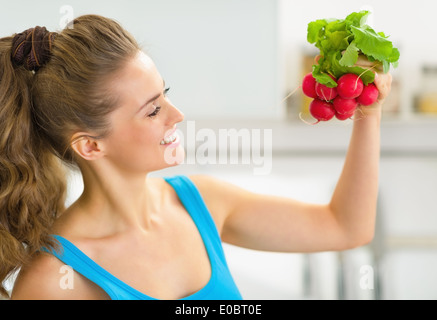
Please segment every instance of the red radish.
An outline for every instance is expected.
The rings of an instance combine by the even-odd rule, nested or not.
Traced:
[[[304,77],[302,84],[302,90],[305,95],[311,98],[316,98],[317,96],[315,89],[316,83],[316,81],[311,72]]]
[[[315,98],[311,103],[309,107],[309,110],[312,116],[319,121],[328,121],[332,119],[335,115],[335,110],[332,104],[331,103]]]
[[[337,112],[336,112],[335,116],[338,120],[343,121],[349,119],[353,116],[355,112],[353,111],[352,111],[348,113],[341,114]]]
[[[325,85],[318,83],[316,83],[316,87],[315,88],[318,98],[322,100],[329,101],[334,99],[337,95],[337,89],[328,87]]]
[[[356,109],[358,105],[358,102],[354,99],[345,99],[340,96],[338,96],[333,100],[333,104],[337,113],[340,114],[348,114],[353,113]]]
[[[362,105],[365,106],[369,106],[373,104],[377,101],[379,94],[379,92],[376,86],[372,83],[368,84],[370,85],[365,86],[361,95],[357,98],[357,102]]]
[[[362,81],[357,75],[353,74],[346,74],[339,78],[338,82],[337,91],[340,96],[345,99],[353,99],[358,97],[361,95],[364,86]]]

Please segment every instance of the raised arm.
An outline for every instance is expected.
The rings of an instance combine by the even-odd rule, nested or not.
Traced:
[[[198,187],[215,220],[224,241],[239,246],[260,250],[287,252],[311,252],[349,249],[366,244],[373,238],[378,194],[378,177],[379,171],[381,107],[391,88],[391,74],[379,74],[375,81],[380,93],[378,102],[362,111],[357,111],[350,142],[343,169],[330,202],[325,205],[308,204],[286,198],[252,193],[225,182],[202,176],[191,177]]]

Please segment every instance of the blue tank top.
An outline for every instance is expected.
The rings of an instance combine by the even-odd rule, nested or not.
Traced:
[[[200,290],[186,297],[181,300],[240,300],[242,297],[232,277],[226,261],[220,237],[213,220],[198,190],[192,181],[187,176],[173,176],[175,177],[164,178],[174,189],[185,208],[188,212],[196,225],[203,241],[210,261],[211,269],[211,276],[209,282]],[[59,251],[43,249],[45,251],[51,253],[64,263],[103,289],[109,296],[112,300],[157,300],[133,288],[114,276],[95,262],[72,243],[66,239],[58,235],[54,235],[61,245]]]

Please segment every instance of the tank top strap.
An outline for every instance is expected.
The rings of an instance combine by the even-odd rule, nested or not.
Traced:
[[[194,294],[191,298],[198,299],[212,299],[241,300],[242,297],[235,283],[231,274],[225,257],[225,253],[223,248],[221,239],[215,223],[199,191],[193,182],[186,176],[181,175],[168,178],[164,178],[174,189],[182,203],[196,225],[203,240],[210,257],[213,273],[213,277],[217,282],[214,289],[210,293],[200,292],[203,294]]]
[[[220,236],[215,223],[200,193],[194,183],[185,175],[177,175],[179,176],[164,177],[165,181],[169,183],[172,186],[186,210],[190,215],[196,225],[208,251],[212,251],[216,253],[221,260],[225,260],[225,257]]]
[[[53,255],[65,264],[100,287],[109,295],[112,300],[125,299],[123,298],[134,299],[139,299],[143,298],[142,294],[138,292],[114,276],[96,263],[72,243],[68,240],[58,235],[52,235],[59,242],[60,246],[59,250],[43,248],[41,250]]]

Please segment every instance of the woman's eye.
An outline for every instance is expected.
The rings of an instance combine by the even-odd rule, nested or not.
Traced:
[[[155,106],[155,110],[151,113],[147,116],[151,118],[152,118],[158,115],[161,109],[161,106]]]
[[[153,112],[147,115],[147,117],[153,118],[154,117],[158,115],[161,110],[161,106],[157,106],[153,104],[153,105],[155,108]],[[166,88],[163,93],[164,97],[166,97],[170,89],[171,88]]]

